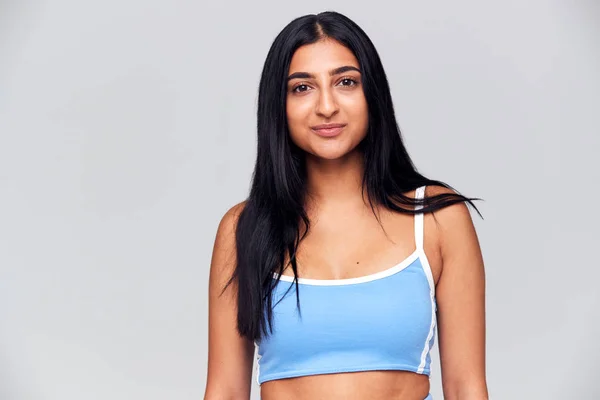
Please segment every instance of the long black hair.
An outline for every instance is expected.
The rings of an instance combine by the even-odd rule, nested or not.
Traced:
[[[296,249],[311,225],[303,204],[306,198],[306,171],[304,153],[290,140],[286,116],[286,79],[293,54],[301,46],[314,43],[323,39],[333,39],[350,49],[358,60],[362,76],[363,88],[368,106],[368,132],[358,147],[365,158],[362,185],[368,196],[369,203],[379,222],[374,204],[402,213],[430,212],[460,202],[467,202],[477,210],[471,200],[479,200],[461,195],[452,187],[440,181],[428,179],[417,171],[405,148],[395,116],[389,85],[377,51],[365,32],[354,22],[340,13],[330,11],[299,17],[290,22],[277,36],[272,44],[263,67],[259,88],[257,119],[257,152],[250,192],[237,221],[236,238],[237,264],[225,288],[237,279],[237,327],[240,335],[256,341],[273,329],[272,292],[279,279],[273,279],[273,273],[283,274],[287,255],[295,277],[297,306],[300,311],[297,275]],[[437,185],[451,189],[455,192],[436,195],[419,201],[404,194],[423,185]],[[419,210],[413,209],[417,205],[424,206]]]

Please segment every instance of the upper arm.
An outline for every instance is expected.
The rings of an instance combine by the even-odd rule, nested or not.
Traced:
[[[209,304],[208,365],[205,399],[242,399],[247,400],[250,396],[252,370],[254,351],[254,343],[250,340],[239,335],[237,328],[237,287],[234,281],[223,293],[224,287],[234,270],[236,261],[235,236],[235,228],[238,216],[243,206],[242,202],[229,210],[221,220],[217,232],[212,255],[209,278],[208,300]]]
[[[485,277],[483,260],[478,239],[469,210],[465,203],[458,203],[444,208],[435,212],[439,230],[439,244],[442,261],[442,272],[436,287],[436,298],[438,310],[438,336],[444,395],[445,399],[475,399],[479,400],[488,398],[485,370]],[[447,189],[436,188],[436,192],[452,193]]]

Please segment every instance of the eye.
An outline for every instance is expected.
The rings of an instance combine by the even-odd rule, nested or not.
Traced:
[[[342,86],[350,86],[348,87],[354,86],[358,83],[357,82],[356,80],[352,78],[346,77],[347,78],[343,78],[340,82],[341,85],[342,83]],[[343,84],[343,83],[347,83],[348,84]],[[349,84],[350,83],[352,84]]]
[[[304,92],[308,90],[308,85],[304,84],[300,84],[296,86],[292,89],[292,92],[297,93],[299,93]],[[304,88],[304,90],[297,90],[300,88]]]

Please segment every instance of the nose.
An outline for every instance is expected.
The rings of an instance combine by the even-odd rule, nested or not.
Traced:
[[[316,110],[315,110],[317,114],[325,118],[329,118],[336,114],[340,110],[336,100],[333,91],[328,89],[321,90],[317,101]]]

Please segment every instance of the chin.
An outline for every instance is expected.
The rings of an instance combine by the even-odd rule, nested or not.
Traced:
[[[338,160],[343,158],[351,154],[354,150],[353,148],[337,147],[323,147],[319,148],[313,148],[311,152],[312,156],[318,159],[325,160]]]
[[[318,154],[313,154],[314,157],[320,160],[326,160],[331,161],[341,159],[348,153],[316,153]]]

